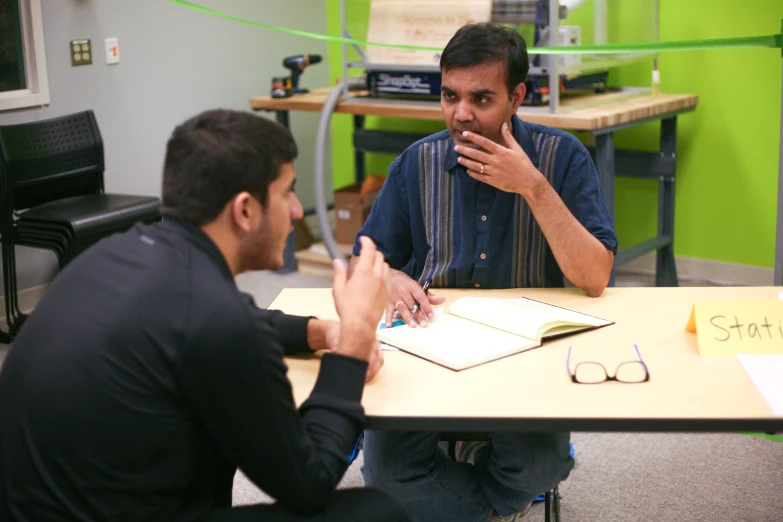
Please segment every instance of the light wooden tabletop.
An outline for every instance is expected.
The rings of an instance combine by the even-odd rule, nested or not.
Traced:
[[[432,290],[447,297],[446,306],[458,296],[527,297],[614,321],[615,325],[546,342],[545,346],[459,372],[455,372],[401,351],[385,351],[385,364],[375,379],[365,387],[363,401],[370,428],[469,431],[532,430],[621,431],[684,431],[783,430],[783,417],[776,418],[736,358],[705,358],[698,355],[695,335],[684,330],[694,300],[777,299],[779,287],[744,287],[740,288],[608,288],[600,298],[589,298],[577,289]],[[638,384],[607,382],[596,385],[573,384],[565,367],[569,345],[573,347],[572,365],[582,361],[601,362],[611,373],[619,363],[637,359],[633,345],[637,344],[650,372],[650,382]],[[285,289],[269,307],[289,313],[337,319],[330,289]],[[297,405],[302,403],[312,390],[319,368],[319,355],[285,358]]]
[[[532,112],[525,107],[520,108],[518,115],[522,120],[557,128],[575,130],[598,130],[662,115],[686,111],[695,108],[699,96],[691,94],[662,94],[655,98],[646,93],[633,93],[617,92],[564,98],[558,113]],[[429,120],[443,120],[438,101],[409,101],[378,99],[340,101],[334,112],[358,115],[372,115]],[[331,88],[318,88],[304,94],[298,94],[288,98],[272,98],[268,96],[251,97],[250,108],[257,110],[275,110],[320,112]],[[358,92],[351,95],[362,95]]]

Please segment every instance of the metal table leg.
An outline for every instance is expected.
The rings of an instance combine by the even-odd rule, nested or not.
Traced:
[[[295,252],[295,230],[288,235],[283,256],[284,262],[283,268],[278,273],[288,273],[296,271],[296,261],[294,256]],[[289,111],[275,111],[276,122],[290,130],[289,117]]]
[[[285,127],[290,130],[289,119],[289,111],[285,111],[279,110],[281,111],[275,111],[277,123]]]
[[[656,256],[656,286],[678,286],[678,280],[673,245],[675,201],[675,176],[674,174],[667,176],[660,176],[659,183],[658,228],[658,237],[667,236],[672,238],[671,242],[657,250]],[[677,116],[661,120],[660,143],[660,156],[675,159],[676,155]],[[672,162],[674,168],[676,168],[676,162]]]
[[[776,241],[774,267],[774,276],[773,285],[778,286],[783,285],[783,90],[782,88],[781,101],[780,132],[779,159],[778,182],[777,217],[776,230]]]
[[[612,221],[614,223],[615,212],[614,203],[615,156],[614,137],[613,131],[595,135],[595,162],[599,180],[600,187]],[[615,271],[616,267],[613,267],[608,286],[615,286]]]
[[[365,166],[365,156],[363,151],[355,147],[354,148],[355,174],[355,181],[357,185],[361,187],[366,175]],[[358,130],[362,130],[364,126],[365,117],[361,115],[354,115],[353,119],[354,121],[354,133]]]

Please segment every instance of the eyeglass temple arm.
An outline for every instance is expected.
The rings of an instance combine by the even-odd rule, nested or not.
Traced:
[[[647,366],[642,357],[639,349],[637,345],[635,343],[634,346],[635,349],[639,359],[645,367],[646,369],[647,367]]]
[[[570,366],[570,357],[572,349],[571,345],[570,347],[569,345],[569,349],[567,357],[567,370],[569,374],[569,375],[574,376],[574,373],[571,371]]]

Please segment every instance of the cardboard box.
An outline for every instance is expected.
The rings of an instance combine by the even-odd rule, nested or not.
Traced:
[[[334,271],[331,257],[323,243],[314,243],[307,249],[296,252],[295,257],[297,264],[297,270],[300,274],[317,276],[331,279]],[[353,244],[346,244],[338,243],[338,249],[345,258],[350,258],[352,254]]]
[[[335,191],[334,202],[335,200],[336,226],[336,231],[335,236],[338,243],[354,244],[356,235],[363,225],[368,216],[374,201],[378,194],[378,190],[373,190],[369,192],[361,190],[358,184],[355,184]]]

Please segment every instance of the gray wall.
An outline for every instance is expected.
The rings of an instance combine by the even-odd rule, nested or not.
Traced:
[[[166,140],[175,125],[200,111],[216,107],[249,110],[248,100],[252,96],[269,94],[271,77],[287,74],[281,63],[283,57],[301,53],[318,53],[326,57],[326,44],[322,41],[274,32],[192,11],[165,0],[42,0],[42,8],[51,104],[45,108],[0,112],[0,125],[39,120],[88,109],[95,112],[105,146],[105,186],[109,192],[160,196],[161,170]],[[325,1],[321,0],[198,0],[200,5],[258,22],[319,33],[326,33]],[[296,188],[306,208],[313,204],[313,153],[318,113],[292,113],[291,126],[300,148],[300,155],[296,167],[300,180]],[[17,251],[17,269],[20,289],[47,283],[56,275],[56,259],[51,252],[20,247]],[[75,67],[70,66],[69,41],[89,37],[95,50],[92,65]],[[306,69],[300,81],[302,86],[315,87],[329,85],[326,61]],[[106,66],[102,40],[108,37],[118,37],[121,62],[117,65]],[[274,113],[260,113],[273,119]]]

